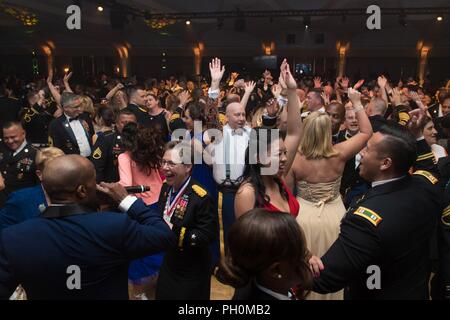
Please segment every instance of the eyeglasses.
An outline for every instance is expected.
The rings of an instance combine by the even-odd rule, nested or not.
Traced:
[[[179,164],[173,162],[173,161],[162,160],[161,163],[161,167],[164,167],[166,165],[170,168],[172,168],[176,166],[177,165]]]

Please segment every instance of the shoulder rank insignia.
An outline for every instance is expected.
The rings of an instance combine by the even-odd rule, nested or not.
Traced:
[[[433,162],[436,163],[436,160],[434,154],[431,152],[428,153],[419,155],[416,160],[418,161],[422,161],[430,159],[433,159]]]
[[[436,184],[438,181],[439,180],[435,177],[429,172],[424,170],[418,170],[414,172],[413,175],[420,175],[424,177],[428,180],[433,184]]]
[[[443,212],[442,217],[441,219],[443,224],[450,227],[450,205],[446,207]]]
[[[93,153],[92,157],[97,160],[101,158],[102,154],[102,152],[98,146]]]
[[[173,113],[175,114],[172,114],[169,120],[170,122],[174,121],[179,118],[180,118],[180,115],[177,113]]]
[[[375,226],[377,226],[382,220],[382,219],[378,214],[371,210],[367,208],[360,206],[353,212],[354,214],[359,216],[367,220]]]
[[[192,188],[196,194],[200,196],[200,197],[204,197],[207,193],[207,191],[198,185],[193,185]]]
[[[403,126],[405,126],[408,122],[410,119],[410,115],[406,112],[399,112],[398,117],[399,115],[399,119],[398,123]]]

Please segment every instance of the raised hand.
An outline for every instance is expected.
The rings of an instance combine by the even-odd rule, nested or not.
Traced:
[[[425,106],[420,98],[420,97],[417,92],[413,91],[410,91],[409,95],[410,99],[414,101],[420,109],[424,111],[425,112],[427,111],[427,107]]]
[[[364,79],[360,79],[353,87],[356,91],[358,89],[364,84],[365,80]]]
[[[116,86],[117,89],[119,90],[124,88],[124,85],[123,84],[119,82]]]
[[[274,84],[271,88],[272,93],[275,98],[277,98],[281,95],[282,89],[281,85],[279,84]]]
[[[423,129],[425,125],[427,120],[425,111],[419,108],[420,109],[416,109],[409,112],[410,118],[410,119],[407,125],[412,134],[417,138],[418,138],[423,135]]]
[[[313,79],[314,83],[314,88],[321,88],[323,84],[321,81],[321,78],[320,77],[316,77]]]
[[[256,85],[257,84],[253,81],[248,82],[244,83],[245,94],[251,94],[251,93],[254,89]]]
[[[320,94],[324,101],[325,105],[328,105],[330,102],[330,95],[324,92],[323,92]]]
[[[63,81],[64,83],[69,82],[69,81],[72,76],[73,72],[68,72],[70,73],[65,74],[63,78]]]
[[[359,103],[361,103],[361,93],[358,91],[352,88],[349,88],[348,91],[348,97],[351,102],[352,102],[353,106],[354,106]]]
[[[185,106],[191,98],[190,94],[188,90],[184,90],[186,91],[182,91],[178,96],[178,97],[180,101],[180,105],[181,105],[183,109]]]
[[[297,88],[297,84],[290,71],[290,69],[289,64],[288,64],[286,59],[284,59],[281,65],[281,75],[288,89],[295,89]]]
[[[379,76],[377,80],[378,86],[382,89],[386,87],[387,83],[387,79],[384,75],[380,75],[382,76]]]
[[[225,69],[225,66],[221,66],[221,60],[217,58],[215,58],[210,62],[209,66],[210,70],[211,78],[213,82],[220,82],[221,78],[222,79]]]

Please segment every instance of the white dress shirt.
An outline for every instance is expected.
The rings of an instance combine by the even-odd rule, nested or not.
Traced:
[[[228,124],[223,127],[222,135],[223,133],[223,138],[220,142],[212,144],[213,152],[212,160],[213,174],[215,181],[220,185],[226,178],[226,160],[229,156],[230,170],[230,178],[233,182],[237,180],[242,176],[245,166],[245,154],[248,144],[251,132],[251,128],[246,126],[241,129],[233,130]],[[225,151],[225,145],[229,144],[229,150]],[[227,138],[230,143],[226,142]]]
[[[292,300],[293,298],[292,294],[289,292],[285,295],[275,292],[267,288],[260,285],[255,281],[254,284],[255,282],[256,287],[257,287],[262,291],[278,300]]]
[[[80,121],[81,120],[77,120],[69,121],[70,119],[71,118],[66,115],[65,115],[74,134],[79,148],[80,150],[80,155],[86,157],[90,156],[91,154],[91,149],[86,132]]]
[[[383,180],[372,182],[372,188],[377,186],[385,184],[391,182],[398,180],[399,180],[405,177],[405,175],[403,175],[403,176],[391,179],[385,180]]]
[[[301,118],[305,118],[312,112],[310,111],[306,111],[301,114]],[[325,107],[321,107],[321,108],[317,110],[318,112],[322,113],[326,113]]]

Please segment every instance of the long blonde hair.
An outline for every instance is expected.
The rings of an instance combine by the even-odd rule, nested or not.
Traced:
[[[332,138],[331,121],[328,114],[316,111],[309,114],[303,122],[303,129],[299,148],[299,152],[309,160],[314,159],[330,158],[338,155],[339,153],[332,147]]]

